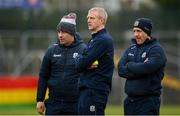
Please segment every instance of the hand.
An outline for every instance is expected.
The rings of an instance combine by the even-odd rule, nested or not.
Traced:
[[[44,115],[44,111],[45,107],[44,102],[40,102],[42,101],[38,102],[37,103],[36,109],[39,114]]]
[[[146,58],[144,62],[144,63],[148,61],[148,58]]]
[[[89,68],[90,69],[94,69],[98,67],[99,62],[96,60],[96,62],[95,60]]]

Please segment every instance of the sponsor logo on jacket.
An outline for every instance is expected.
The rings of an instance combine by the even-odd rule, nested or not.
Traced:
[[[53,54],[53,57],[61,57],[61,54]]]
[[[130,53],[128,53],[128,56],[134,56],[134,54]]]

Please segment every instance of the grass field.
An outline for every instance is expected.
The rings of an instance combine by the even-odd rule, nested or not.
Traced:
[[[35,106],[37,105],[34,104],[30,104],[32,105],[0,105],[0,115],[39,115],[36,112]],[[164,115],[180,115],[180,105],[178,106],[162,106],[161,109],[161,113],[159,114]],[[123,110],[122,106],[116,106],[108,105],[106,109],[106,115],[123,115]]]

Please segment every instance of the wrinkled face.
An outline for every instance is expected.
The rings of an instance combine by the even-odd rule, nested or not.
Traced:
[[[92,32],[97,32],[99,30],[100,26],[104,25],[103,24],[103,19],[99,16],[98,12],[94,10],[90,10],[88,13],[87,18],[88,29]]]
[[[133,34],[135,39],[137,43],[137,44],[141,45],[142,44],[146,41],[146,39],[150,38],[149,37],[142,29],[135,27],[133,29]]]
[[[73,43],[74,39],[74,37],[68,33],[67,32],[59,31],[58,33],[58,37],[60,44],[67,46],[71,45]]]

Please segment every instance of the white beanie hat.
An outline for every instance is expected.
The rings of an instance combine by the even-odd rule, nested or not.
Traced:
[[[76,32],[76,14],[74,13],[70,13],[67,15],[63,16],[58,25],[57,26],[57,31],[60,32],[61,31],[66,32],[74,36]]]

